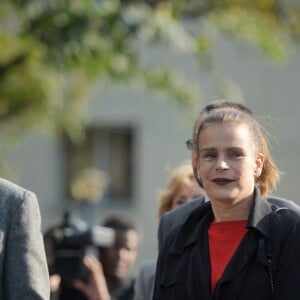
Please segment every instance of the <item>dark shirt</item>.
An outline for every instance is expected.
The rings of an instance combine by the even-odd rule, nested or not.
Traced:
[[[74,288],[69,286],[66,284],[62,284],[60,288],[56,293],[52,293],[50,299],[53,300],[88,300],[85,295],[84,296],[81,292]],[[132,300],[134,295],[134,287],[135,279],[131,278],[127,280],[120,286],[116,289],[111,291],[110,290],[111,300]]]
[[[135,279],[131,278],[127,280],[124,283],[116,289],[112,291],[110,291],[111,299],[112,300],[132,300],[134,295],[134,289]]]

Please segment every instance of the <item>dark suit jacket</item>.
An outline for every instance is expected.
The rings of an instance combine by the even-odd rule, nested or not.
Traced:
[[[41,228],[41,218],[37,198],[34,194],[6,180],[0,178],[0,299],[7,300],[49,300],[49,278]]]
[[[178,226],[183,225],[183,224],[192,212],[200,206],[205,203],[205,199],[203,196],[202,198],[191,201],[184,204],[172,211],[166,213],[161,219],[159,224],[158,235],[158,241],[159,249],[160,251],[164,243],[168,234]],[[290,209],[296,212],[300,215],[300,207],[292,201],[281,198],[275,196],[271,196],[267,198],[268,203],[274,204],[279,207],[285,207]]]

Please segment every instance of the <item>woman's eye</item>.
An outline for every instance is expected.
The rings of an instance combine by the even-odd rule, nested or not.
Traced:
[[[213,159],[217,156],[213,153],[206,153],[202,156],[206,159]]]
[[[243,156],[242,153],[238,152],[232,152],[228,154],[228,157],[232,159],[236,159],[242,157]]]
[[[185,198],[180,198],[176,200],[175,203],[177,206],[181,205],[187,202],[187,199]]]

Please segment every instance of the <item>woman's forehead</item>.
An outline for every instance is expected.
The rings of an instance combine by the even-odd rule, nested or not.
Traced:
[[[222,121],[224,122],[204,123],[203,125],[200,132],[199,133],[199,137],[205,130],[206,134],[212,135],[211,134],[215,135],[217,134],[221,135],[228,134],[236,135],[239,134],[243,136],[243,137],[247,137],[250,136],[250,132],[251,133],[249,124],[247,122],[235,121]]]
[[[205,144],[206,146],[211,145],[211,146],[222,143],[222,144],[227,145],[231,147],[233,145],[237,147],[245,147],[249,145],[249,143],[253,144],[252,139],[248,125],[243,123],[229,122],[223,123],[217,123],[207,124],[201,131],[199,135],[198,140],[199,144]]]

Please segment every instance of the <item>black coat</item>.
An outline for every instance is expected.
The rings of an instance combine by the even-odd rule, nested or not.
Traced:
[[[161,219],[159,223],[158,234],[158,238],[159,250],[162,246],[164,244],[169,233],[175,228],[183,225],[183,224],[191,213],[200,206],[204,204],[209,199],[201,198],[188,202],[182,205],[174,210],[167,212]],[[267,199],[268,202],[275,205],[279,207],[285,207],[290,209],[296,212],[300,217],[300,208],[297,204],[292,201],[274,196],[270,195]]]
[[[212,300],[266,300],[270,299],[277,300],[289,299],[290,300],[300,300],[300,218],[297,213],[289,209],[282,209],[274,214],[270,203],[258,196],[256,196],[247,223],[248,231],[226,268],[216,287],[213,296],[210,291],[210,259],[208,247],[208,227],[213,219],[213,215],[210,203],[206,203],[193,211],[182,226],[178,226],[168,237],[160,252],[157,267],[156,280],[153,300],[179,299]],[[269,257],[272,257],[271,271],[269,265]]]

